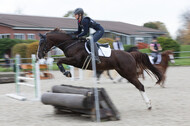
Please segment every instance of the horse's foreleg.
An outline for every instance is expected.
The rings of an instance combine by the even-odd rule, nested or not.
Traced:
[[[163,78],[160,85],[162,88],[165,88],[165,83],[166,75],[164,73]]]
[[[57,63],[57,65],[61,72],[67,77],[71,77],[72,76],[70,72],[65,70],[65,69],[62,64],[66,64],[70,65],[74,64],[75,60],[73,57],[71,58],[64,58],[60,59]]]

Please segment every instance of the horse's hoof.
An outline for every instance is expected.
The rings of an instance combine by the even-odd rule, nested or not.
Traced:
[[[160,87],[165,88],[165,85],[161,84]]]
[[[67,77],[72,77],[71,73],[69,71],[65,71],[67,72],[64,72],[64,75]]]
[[[152,109],[151,105],[149,108],[148,106],[148,110],[151,110]]]
[[[114,81],[112,82],[115,84],[118,82]]]

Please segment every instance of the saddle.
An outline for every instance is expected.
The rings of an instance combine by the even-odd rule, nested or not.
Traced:
[[[97,42],[94,44],[97,44],[98,50],[98,55],[104,57],[110,57],[111,55],[111,49],[108,43],[102,44]],[[88,44],[86,40],[85,44],[85,48],[88,54],[92,53],[91,52],[91,48],[89,44]]]
[[[159,55],[161,54],[157,55],[157,59],[155,63],[154,63],[153,59],[154,61],[154,57],[153,56],[149,56],[149,59],[152,64],[160,64],[160,63],[162,59],[161,55]]]

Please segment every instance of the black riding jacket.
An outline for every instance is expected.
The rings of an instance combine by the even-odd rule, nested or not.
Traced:
[[[158,51],[158,46],[160,45],[156,42],[151,42],[151,44],[154,44],[154,49]]]
[[[77,31],[73,33],[78,35],[78,37],[81,37],[87,35],[89,32],[89,28],[92,28],[97,31],[97,30],[101,30],[102,26],[101,25],[97,23],[89,17],[84,17],[84,19],[83,17],[81,21],[78,20],[78,31]],[[83,32],[82,30],[83,28]]]

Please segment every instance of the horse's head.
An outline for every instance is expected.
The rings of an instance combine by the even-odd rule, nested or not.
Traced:
[[[166,51],[165,52],[168,57],[169,57],[169,61],[172,63],[175,63],[174,56],[174,55],[173,51],[169,50],[168,50]]]
[[[44,57],[48,51],[52,48],[53,45],[51,41],[48,41],[47,37],[48,36],[40,33],[39,32],[40,40],[38,50],[37,55],[38,53],[38,58],[40,59],[44,58]]]
[[[55,28],[55,29],[51,31],[44,35],[40,33],[39,36],[40,36],[40,40],[38,50],[38,57],[39,59],[44,58],[45,54],[49,51],[50,51],[53,46],[65,48],[65,46],[71,44],[71,43],[72,42],[68,41],[72,39],[70,35],[63,31],[58,28]]]

